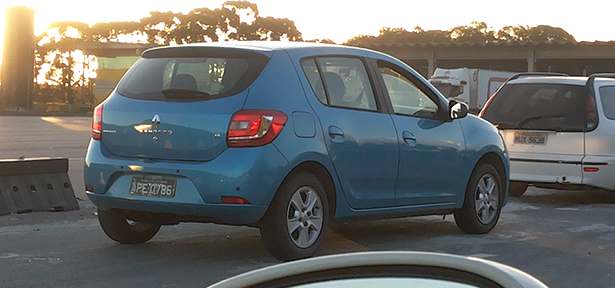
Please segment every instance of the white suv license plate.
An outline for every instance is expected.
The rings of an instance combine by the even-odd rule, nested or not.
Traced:
[[[515,132],[513,144],[530,145],[546,145],[547,141],[548,135],[547,133],[516,133]]]
[[[156,177],[132,177],[129,193],[133,195],[147,196],[154,197],[173,198],[175,196],[176,184],[176,180],[172,179]]]

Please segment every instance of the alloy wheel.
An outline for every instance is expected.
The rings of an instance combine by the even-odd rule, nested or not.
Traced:
[[[287,208],[287,217],[286,221],[289,235],[294,244],[301,248],[306,248],[315,243],[323,228],[323,212],[321,200],[318,193],[312,188],[307,186],[303,186],[296,190],[291,198]]]
[[[499,204],[499,187],[497,186],[497,182],[493,175],[489,174],[484,174],[480,179],[475,192],[475,211],[477,216],[479,220],[482,224],[488,224],[497,216]]]

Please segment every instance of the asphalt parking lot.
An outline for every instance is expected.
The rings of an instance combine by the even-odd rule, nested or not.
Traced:
[[[261,243],[258,230],[253,228],[190,223],[164,227],[151,241],[141,245],[120,245],[107,238],[98,225],[94,208],[85,195],[83,187],[83,158],[90,134],[90,119],[85,117],[49,118],[0,116],[0,151],[0,158],[33,157],[69,157],[69,173],[80,207],[79,211],[59,212],[41,212],[0,216],[0,287],[58,286],[63,287],[124,287],[132,285],[155,287],[201,287],[240,273],[280,262],[268,254]],[[360,222],[340,222],[330,230],[320,251],[321,255],[361,251],[377,251],[392,250],[441,252],[485,258],[518,268],[536,277],[551,287],[615,287],[615,204],[610,202],[610,193],[603,191],[567,191],[547,190],[531,187],[522,198],[512,198],[504,209],[499,223],[491,233],[484,235],[467,235],[458,230],[451,217],[431,216]]]

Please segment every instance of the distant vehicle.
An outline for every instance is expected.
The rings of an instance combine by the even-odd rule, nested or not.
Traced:
[[[352,287],[359,288],[400,287],[429,288],[435,287],[446,288],[496,287],[503,288],[546,288],[547,286],[532,276],[515,268],[489,260],[441,253],[392,251],[390,252],[362,252],[323,256],[275,265],[244,273],[219,282],[212,285],[207,288],[254,288],[258,287],[279,288],[283,287],[324,288]]]
[[[308,257],[316,253],[331,218],[386,217],[453,213],[460,229],[469,233],[488,233],[496,224],[507,195],[509,166],[505,145],[496,128],[485,120],[469,115],[465,104],[446,100],[421,76],[402,62],[382,53],[353,47],[307,43],[237,42],[164,47],[147,50],[123,78],[114,92],[93,111],[93,133],[85,160],[85,183],[88,196],[97,207],[101,226],[109,237],[121,243],[141,243],[150,240],[162,225],[186,221],[255,226],[260,228],[263,241],[271,254],[284,260]]]
[[[615,121],[615,74],[598,74],[587,77],[570,77],[563,75],[537,73],[539,74],[520,74],[511,78],[491,99],[481,112],[481,117],[496,125],[507,143],[511,161],[511,196],[521,196],[529,184],[543,188],[574,189],[587,189],[596,188],[615,191]]]
[[[482,109],[487,101],[495,91],[511,77],[518,72],[496,71],[492,70],[463,68],[449,69],[436,68],[435,72],[429,81],[447,98],[456,100],[468,104],[471,112],[476,113]]]

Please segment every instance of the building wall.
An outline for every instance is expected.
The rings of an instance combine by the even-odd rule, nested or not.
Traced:
[[[594,73],[615,72],[615,42],[586,42],[554,41],[552,42],[522,42],[480,43],[460,42],[444,43],[369,43],[356,45],[362,47],[377,50],[394,56],[407,63],[424,76],[428,78],[432,75],[436,67],[453,69],[463,67],[518,72],[556,72],[571,75],[586,76]]]

